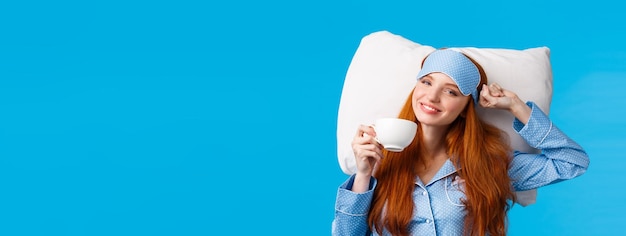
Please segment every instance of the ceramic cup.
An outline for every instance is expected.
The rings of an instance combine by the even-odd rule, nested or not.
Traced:
[[[414,138],[416,134],[417,130],[417,125],[415,122],[408,120],[396,118],[383,118],[375,120],[374,129],[376,133],[376,139],[383,147],[389,151],[396,152],[400,152],[409,145],[410,145]]]

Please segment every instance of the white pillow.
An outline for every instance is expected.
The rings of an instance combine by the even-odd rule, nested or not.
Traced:
[[[427,45],[422,45],[386,31],[380,31],[369,34],[362,39],[350,64],[345,78],[338,112],[337,135],[337,151],[339,164],[343,172],[349,175],[355,173],[356,167],[351,143],[359,124],[372,124],[377,118],[388,117],[396,117],[409,94],[417,82],[416,77],[420,69],[423,58],[436,49]],[[545,113],[549,112],[552,95],[552,73],[550,61],[550,50],[546,47],[531,48],[523,50],[488,48],[459,47],[450,49],[461,51],[479,63],[484,69],[490,83],[499,83],[503,88],[516,92],[522,100],[535,102]],[[527,144],[512,128],[513,117],[509,112],[478,107],[478,113],[483,119],[497,126],[508,134],[513,148],[525,152],[539,152]],[[518,203],[525,205],[534,203],[536,198],[536,190],[518,192]]]

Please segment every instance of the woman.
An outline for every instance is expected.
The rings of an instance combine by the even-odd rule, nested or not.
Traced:
[[[495,84],[486,85],[487,79],[481,67],[471,59],[456,51],[443,49],[433,52],[424,60],[422,68],[417,77],[418,81],[398,117],[416,122],[420,127],[412,144],[401,152],[387,152],[375,139],[376,133],[372,127],[364,125],[359,127],[352,143],[358,169],[338,190],[333,228],[334,235],[506,235],[506,213],[515,199],[514,191],[529,190],[579,176],[586,171],[589,160],[584,150],[552,124],[548,117],[532,102],[525,103],[514,93]],[[476,112],[477,105],[488,108],[509,110],[515,117],[513,127],[531,146],[542,150],[542,154],[531,154],[512,151],[503,131],[480,120]]]

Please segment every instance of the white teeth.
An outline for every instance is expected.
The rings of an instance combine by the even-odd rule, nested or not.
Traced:
[[[424,108],[428,109],[426,110],[437,111],[437,109],[431,107],[424,104],[422,104]]]

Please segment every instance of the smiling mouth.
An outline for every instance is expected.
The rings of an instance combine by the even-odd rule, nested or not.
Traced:
[[[439,112],[441,111],[433,107],[427,105],[423,103],[420,103],[423,109],[425,109],[427,111],[435,112]]]

